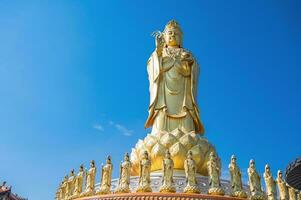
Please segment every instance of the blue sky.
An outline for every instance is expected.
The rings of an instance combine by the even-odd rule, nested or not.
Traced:
[[[201,66],[198,101],[201,111],[201,117],[206,130],[205,136],[214,144],[223,162],[223,168],[227,167],[231,155],[236,154],[241,168],[245,171],[251,158],[255,159],[258,170],[262,174],[265,163],[270,163],[274,176],[277,169],[285,169],[286,165],[300,155],[301,105],[301,74],[300,63],[301,45],[300,2],[292,1],[253,0],[249,1],[131,1],[10,1],[0,1],[0,134],[1,138],[0,181],[6,180],[17,193],[32,200],[53,199],[54,193],[63,176],[73,168],[77,169],[82,162],[88,167],[89,160],[95,159],[98,167],[110,153],[115,164],[114,177],[117,177],[117,167],[125,151],[129,152],[139,138],[143,138],[149,130],[144,130],[149,98],[146,62],[154,47],[154,39],[149,35],[156,30],[161,30],[170,19],[178,20],[184,32],[184,47],[192,51]],[[98,169],[97,182],[100,176]]]

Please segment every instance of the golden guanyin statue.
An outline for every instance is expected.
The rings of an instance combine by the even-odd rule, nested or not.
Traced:
[[[82,192],[83,184],[84,174],[85,176],[84,170],[84,166],[82,165],[80,165],[79,171],[75,178],[74,187],[74,192],[72,196],[72,199],[78,198]]]
[[[80,196],[82,197],[89,196],[93,195],[94,194],[95,180],[96,169],[94,160],[91,160],[90,165],[90,169],[84,174],[86,174],[85,187],[84,191],[82,192]]]
[[[148,151],[152,161],[152,166],[151,171],[162,171],[162,162],[165,156],[166,150],[169,150],[174,163],[174,170],[184,170],[184,162],[188,151],[192,151],[196,165],[197,174],[208,175],[206,163],[209,159],[210,152],[215,152],[214,148],[205,138],[201,137],[204,133],[204,128],[200,120],[200,116],[198,106],[196,100],[199,69],[198,63],[192,53],[183,48],[183,34],[180,26],[175,20],[171,20],[165,27],[162,33],[158,31],[154,34],[156,46],[147,63],[147,67],[149,82],[149,91],[150,95],[149,114],[144,127],[152,127],[151,133],[147,135],[144,140],[139,140],[131,154],[132,168],[132,175],[139,175],[139,160],[142,159],[144,151]]]
[[[217,159],[214,153],[215,152],[211,152],[210,154],[210,158],[208,162],[207,163],[208,170],[209,176],[209,187],[208,194],[215,195],[224,195],[224,191],[222,187],[221,188],[220,178],[221,174],[221,170],[217,162]]]
[[[124,157],[124,161],[120,164],[120,175],[118,184],[117,188],[115,192],[118,193],[129,193],[130,191],[130,181],[131,165],[130,158],[128,153],[126,153]]]
[[[230,175],[231,181],[230,179],[231,183],[230,182],[232,190],[231,192],[231,196],[242,198],[247,198],[247,194],[246,193],[243,189],[241,173],[240,169],[236,162],[236,158],[237,159],[235,155],[233,155],[232,154],[231,159],[228,169],[229,168]]]
[[[170,152],[167,149],[165,157],[163,161],[163,176],[162,185],[160,188],[160,192],[168,193],[172,193],[176,192],[176,190],[174,186],[173,175],[174,162],[173,161],[171,158]]]
[[[187,158],[184,163],[185,174],[186,178],[186,185],[184,189],[184,193],[200,193],[200,191],[197,184],[196,175],[196,164],[193,158],[193,154],[192,151],[189,151],[187,154]]]
[[[260,178],[260,176],[256,170],[255,166],[255,162],[252,158],[250,161],[249,167],[247,171],[248,171],[249,183],[251,195],[251,199],[254,200],[262,200],[266,199],[265,195],[262,190]]]
[[[280,200],[287,200],[289,199],[288,190],[287,185],[286,187],[286,182],[283,180],[282,175],[282,171],[280,170],[278,170],[276,181],[277,183],[279,194],[279,196]]]
[[[110,188],[111,190],[111,181],[113,166],[111,162],[111,158],[112,157],[108,156],[105,165],[101,167],[101,174],[100,190],[95,194],[107,194],[111,193]]]
[[[276,183],[274,179],[273,178],[272,174],[270,170],[270,166],[267,164],[266,163],[265,170],[265,171],[263,175],[265,182],[266,188],[266,192],[268,199],[269,200],[277,200],[277,196]]]
[[[150,184],[151,182],[150,178],[151,166],[151,161],[150,159],[147,151],[145,151],[143,155],[144,155],[141,161],[140,162],[140,169],[139,180],[138,187],[136,191],[137,192],[152,192],[152,189]]]

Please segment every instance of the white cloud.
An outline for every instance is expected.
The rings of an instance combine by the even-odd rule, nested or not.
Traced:
[[[109,121],[109,123],[112,127],[113,126],[120,132],[125,136],[131,136],[134,132],[134,131],[127,128],[123,125],[116,123],[112,121]]]
[[[99,124],[96,124],[92,127],[95,129],[99,131],[104,131],[104,130],[103,126]]]

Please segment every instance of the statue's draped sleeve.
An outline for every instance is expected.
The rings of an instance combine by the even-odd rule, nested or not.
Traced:
[[[162,60],[162,58],[158,56],[157,51],[153,52],[147,63],[147,69],[149,81],[149,85],[150,101],[149,107],[148,112],[149,110],[149,115],[147,120],[145,124],[146,129],[147,128],[151,126],[152,126],[154,118],[155,112],[155,106],[157,98],[159,81],[160,77],[160,68]]]

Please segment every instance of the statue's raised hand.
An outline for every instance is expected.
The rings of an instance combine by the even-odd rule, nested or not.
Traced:
[[[156,49],[158,53],[162,53],[161,52],[165,44],[164,37],[163,33],[159,31],[156,31],[151,34],[154,38],[155,36],[155,39]]]

